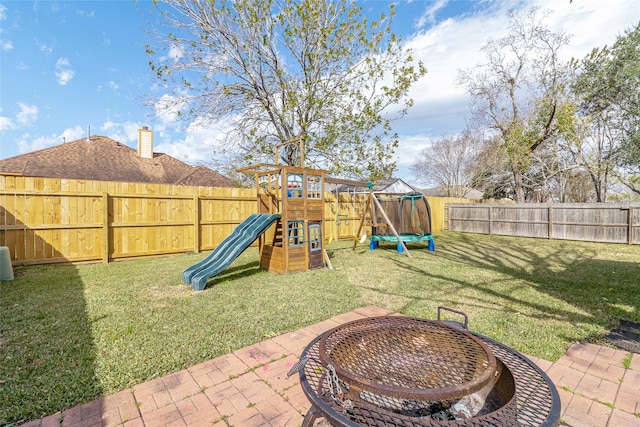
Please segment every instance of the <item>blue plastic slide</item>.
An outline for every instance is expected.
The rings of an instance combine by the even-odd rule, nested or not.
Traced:
[[[277,220],[282,216],[279,214],[252,214],[236,227],[233,232],[218,245],[211,254],[201,261],[185,269],[182,274],[182,279],[184,283],[190,283],[193,290],[203,290],[208,280],[212,277],[218,274],[227,267],[249,246]]]

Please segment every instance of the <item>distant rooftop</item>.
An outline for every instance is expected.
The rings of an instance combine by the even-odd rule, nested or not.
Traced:
[[[5,174],[34,177],[79,179],[109,181],[156,183],[193,186],[234,187],[236,182],[204,166],[193,167],[166,154],[153,152],[152,141],[145,140],[143,149],[137,151],[108,137],[95,135],[6,159],[0,161],[0,174]]]

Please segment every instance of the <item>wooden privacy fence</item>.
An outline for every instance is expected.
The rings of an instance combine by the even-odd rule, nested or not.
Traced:
[[[448,204],[447,209],[448,229],[452,231],[540,238],[588,241],[612,243],[640,244],[640,207],[626,204]]]
[[[257,209],[255,190],[233,188],[193,187],[158,184],[111,182],[82,180],[0,176],[0,246],[7,246],[15,264],[97,261],[107,262],[118,259],[214,249],[244,219]]]
[[[257,212],[256,189],[176,186],[172,185],[8,176],[0,175],[0,246],[8,246],[14,264],[29,264],[71,262],[102,262],[137,257],[212,250],[230,234],[236,226],[251,214]],[[341,194],[325,193],[325,214],[324,235],[327,240],[353,239],[357,232],[365,199],[363,194]],[[433,232],[444,229],[444,203],[466,200],[462,199],[428,198],[432,212]]]

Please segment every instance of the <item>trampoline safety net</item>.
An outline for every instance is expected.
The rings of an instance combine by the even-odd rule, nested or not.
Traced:
[[[377,195],[375,196],[392,224],[400,236],[427,236],[432,234],[431,221],[431,213],[429,205],[423,194],[415,192],[398,195]],[[395,236],[389,227],[374,227],[372,231],[374,236]],[[376,223],[384,223],[383,215],[376,206],[374,212]]]

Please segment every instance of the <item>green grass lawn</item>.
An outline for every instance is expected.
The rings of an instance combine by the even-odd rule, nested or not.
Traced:
[[[471,329],[498,340],[522,352],[550,360],[558,359],[574,341],[597,341],[621,319],[640,322],[640,246],[613,245],[449,233],[435,235],[436,252],[428,252],[424,245],[409,245],[412,259],[397,253],[391,243],[371,252],[364,243],[351,251],[352,242],[334,242],[327,248],[334,268],[281,276],[259,270],[257,249],[249,249],[200,293],[181,283],[181,271],[208,254],[191,254],[114,263],[76,266],[34,266],[14,268],[15,281],[0,283],[0,425],[4,426],[44,416],[255,343],[365,305],[379,305],[412,316],[434,318],[439,304],[467,312]]]

